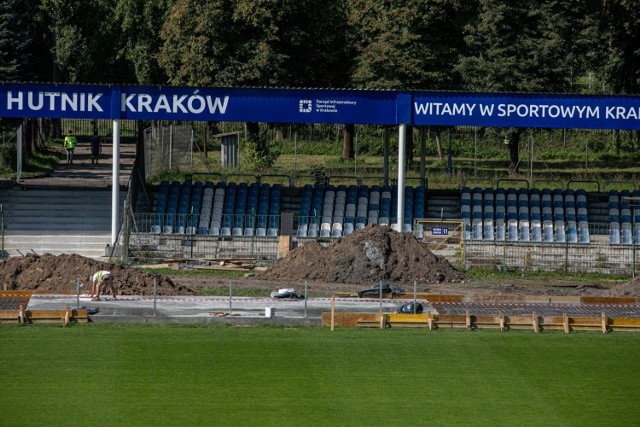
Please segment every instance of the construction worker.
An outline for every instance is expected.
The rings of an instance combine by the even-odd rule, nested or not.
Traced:
[[[72,164],[73,162],[74,151],[77,144],[77,139],[69,129],[68,134],[64,140],[64,148],[66,149],[67,153],[67,164]]]
[[[116,299],[116,290],[113,284],[113,280],[111,272],[106,270],[102,270],[93,274],[89,279],[92,285],[91,294],[91,298],[95,301],[99,301],[101,287],[108,286],[111,290],[114,299]]]

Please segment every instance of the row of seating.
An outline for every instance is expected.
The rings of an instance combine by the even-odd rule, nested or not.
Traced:
[[[218,236],[263,236],[278,237],[281,203],[281,185],[277,184],[272,185],[265,183],[240,184],[220,182],[216,184],[212,182],[174,182],[162,181],[156,196],[151,232],[155,234],[192,234]]]
[[[465,188],[461,190],[460,216],[464,223],[464,236],[465,240],[564,243],[590,243],[586,190],[562,190],[515,188]],[[282,188],[279,184],[173,181],[162,181],[156,196],[151,232],[157,234],[192,234],[218,236],[279,236]],[[304,185],[299,213],[297,235],[301,238],[336,237],[347,236],[368,224],[395,225],[397,214],[398,186],[334,185]],[[640,198],[640,189],[632,192],[611,190],[609,194],[609,239],[611,244],[640,244],[640,229],[633,234],[633,222],[640,222],[640,209],[633,209],[629,199]],[[422,226],[413,231],[414,218],[425,218],[426,191],[424,187],[404,186],[404,219],[401,230],[422,237]]]
[[[298,238],[338,237],[347,236],[356,230],[364,228],[368,224],[393,225],[397,220],[397,209],[398,191],[397,186],[335,185],[304,185],[297,231]],[[402,231],[407,232],[413,231],[413,218],[424,218],[425,213],[426,191],[424,187],[405,186],[404,195],[404,220],[402,226]]]
[[[609,222],[609,240],[612,245],[619,245],[617,244],[629,245],[634,243],[640,245],[640,229],[635,229],[635,236],[633,236],[633,224],[640,224],[640,209],[632,209],[632,203],[630,203],[630,197],[635,199],[636,203],[640,202],[640,190],[636,190],[632,192],[625,190],[610,190],[608,194]]]
[[[590,243],[586,190],[562,190],[514,188],[502,189],[464,187],[461,193],[461,217],[465,225],[465,239],[469,240],[538,242],[557,243]],[[636,230],[633,237],[633,221],[640,222],[640,210],[632,212],[629,197],[640,197],[640,190],[631,191],[625,190],[610,190],[609,195],[609,240],[611,244],[640,244],[640,230]]]
[[[590,243],[589,233],[586,192],[582,190],[562,190],[515,188],[482,189],[478,187],[471,189],[466,187],[461,190],[461,218],[464,223],[464,239],[469,240],[563,243]]]

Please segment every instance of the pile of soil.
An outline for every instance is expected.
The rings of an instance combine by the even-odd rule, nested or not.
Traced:
[[[640,277],[637,277],[626,283],[617,284],[613,286],[603,294],[603,296],[612,297],[631,297],[640,296]]]
[[[154,277],[157,281],[157,295],[194,295],[195,291],[185,286],[176,285],[171,279],[160,275],[154,275],[134,268],[116,264],[107,263],[77,255],[57,255],[45,254],[40,256],[29,254],[22,257],[14,257],[3,260],[0,264],[0,289],[17,290],[76,291],[76,279],[85,285],[81,288],[81,293],[90,293],[90,287],[89,276],[100,270],[112,271],[114,284],[119,295],[152,295]]]
[[[466,278],[463,273],[456,270],[447,260],[432,253],[410,233],[398,233],[388,226],[370,225],[336,241],[327,247],[315,242],[309,243],[292,251],[285,257],[278,260],[272,268],[263,273],[263,277],[274,279],[289,279],[318,281],[330,283],[361,284],[375,284],[381,281],[389,283],[429,283],[460,282]]]

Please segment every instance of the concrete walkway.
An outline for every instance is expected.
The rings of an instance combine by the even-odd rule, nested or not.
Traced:
[[[62,310],[68,305],[72,308],[98,308],[98,313],[89,316],[92,322],[101,323],[229,323],[243,325],[262,323],[293,325],[321,325],[322,312],[331,311],[331,298],[311,298],[307,300],[295,300],[275,299],[267,297],[227,297],[211,296],[165,296],[155,298],[151,296],[118,296],[116,300],[111,296],[103,296],[100,301],[92,301],[87,294],[75,295],[64,295],[60,294],[42,295],[35,294],[31,297],[27,306],[27,310]],[[398,306],[408,301],[383,299],[381,305],[379,300],[371,299],[335,298],[336,312],[365,312],[378,313],[381,306],[384,313],[395,312]]]
[[[79,142],[74,154],[73,164],[67,164],[66,159],[62,154],[57,169],[47,176],[28,178],[24,178],[17,184],[23,187],[32,188],[45,187],[62,189],[70,187],[81,188],[89,190],[102,190],[112,188],[113,145],[109,143],[103,144],[102,152],[98,164],[91,164],[90,142]],[[136,147],[134,143],[120,143],[120,186],[126,186],[131,174],[136,154]]]

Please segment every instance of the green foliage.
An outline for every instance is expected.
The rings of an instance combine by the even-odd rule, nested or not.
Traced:
[[[28,72],[28,63],[29,57],[26,51],[28,40],[28,34],[24,29],[24,25],[27,17],[24,15],[23,2],[18,0],[0,0],[0,81],[23,81],[23,73]]]
[[[604,78],[613,88],[614,93],[637,94],[640,90],[640,53],[637,48],[640,44],[640,0],[614,0],[604,2],[603,18],[600,27],[603,43],[598,45],[599,52],[605,52],[599,55],[602,60],[602,74]]]
[[[257,138],[245,140],[242,145],[242,149],[244,154],[244,160],[248,167],[257,171],[263,172],[268,170],[272,167],[279,155],[278,147],[274,144],[269,142],[264,136],[258,136]]]
[[[345,56],[345,32],[340,30],[346,17],[340,2],[283,0],[276,2],[269,0],[236,1],[220,0],[205,3],[188,0],[181,0],[172,5],[161,33],[164,42],[159,52],[159,61],[172,83],[198,85],[252,85],[275,86],[328,86],[345,80],[343,63]]]
[[[124,34],[124,41],[119,47],[118,56],[122,57],[132,64],[136,80],[139,84],[164,84],[167,79],[158,62],[157,54],[161,45],[161,40],[159,35],[161,27],[159,23],[165,21],[168,8],[172,0],[117,0],[115,6],[115,19]]]
[[[382,89],[445,89],[454,87],[455,78],[451,72],[451,65],[456,61],[463,43],[462,30],[473,2],[452,1],[444,2],[427,2],[420,0],[411,0],[400,2],[383,2],[367,0],[353,0],[348,2],[352,44],[355,54],[351,79],[355,87]]]
[[[327,172],[324,166],[320,165],[313,165],[311,168],[310,173],[314,178],[314,184],[316,185],[320,185],[327,184],[328,182],[328,177]]]
[[[167,182],[179,181],[181,182],[185,180],[186,173],[176,168],[177,169],[171,170],[167,170],[159,171],[157,175],[152,177],[150,180],[152,182],[169,181]]]
[[[428,408],[428,421],[434,425],[636,425],[640,410],[635,399],[639,392],[640,376],[637,366],[640,335],[634,333],[576,333],[517,331],[512,332],[390,329],[386,331],[350,328],[289,327],[279,326],[234,327],[224,324],[125,325],[96,323],[63,328],[56,324],[31,326],[0,325],[4,356],[3,377],[0,387],[4,410],[0,418],[5,425],[62,425],[72,420],[79,425],[184,425],[239,425],[407,425],[407,416],[419,408]],[[38,402],[39,410],[33,410],[33,402]]]

